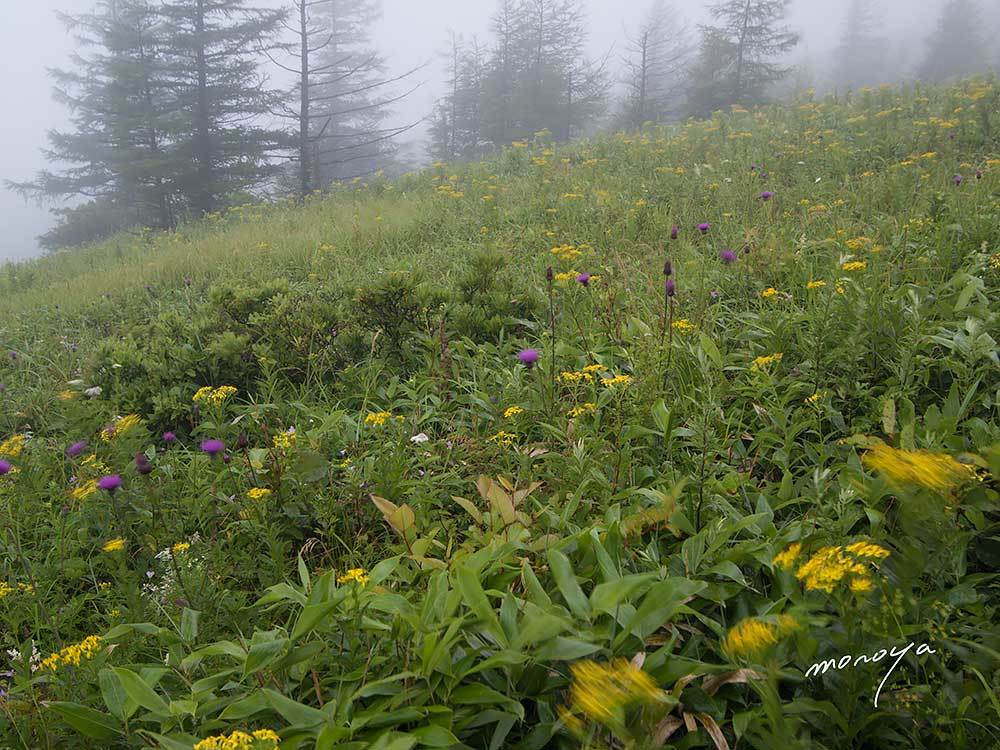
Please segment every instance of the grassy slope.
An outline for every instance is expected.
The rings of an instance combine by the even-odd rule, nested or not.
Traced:
[[[783,610],[807,622],[796,652],[784,653],[783,668],[803,671],[818,648],[852,652],[903,636],[878,618],[890,608],[912,634],[943,626],[929,607],[965,585],[964,636],[996,644],[989,624],[997,602],[980,578],[992,558],[974,541],[992,528],[996,492],[979,488],[963,501],[978,512],[957,520],[933,503],[935,552],[922,559],[926,528],[899,520],[886,486],[866,483],[851,437],[875,433],[902,446],[987,455],[998,435],[996,346],[1000,194],[998,89],[973,82],[954,88],[870,91],[851,103],[810,101],[550,149],[544,142],[509,148],[496,161],[337,190],[301,206],[245,207],[167,236],[125,238],[9,268],[0,283],[0,336],[19,356],[3,364],[5,433],[33,432],[13,478],[20,503],[4,507],[31,564],[6,563],[7,580],[22,581],[29,568],[45,593],[31,609],[7,610],[8,647],[71,641],[109,625],[146,620],[169,629],[181,617],[175,602],[159,608],[137,593],[149,554],[197,533],[203,592],[172,592],[203,612],[198,644],[294,626],[296,608],[241,610],[272,583],[297,579],[295,557],[306,535],[318,537],[303,553],[311,569],[370,567],[405,548],[384,532],[367,500],[371,491],[416,509],[419,552],[452,564],[450,581],[429,583],[431,565],[404,558],[365,599],[395,637],[356,626],[355,611],[339,607],[312,637],[321,688],[296,671],[275,668],[268,684],[301,703],[357,683],[356,670],[391,680],[420,660],[420,675],[400,697],[340,696],[347,712],[380,714],[403,705],[449,705],[448,728],[470,746],[489,746],[497,713],[513,710],[495,695],[465,708],[454,694],[482,681],[529,707],[510,735],[534,747],[533,728],[556,733],[555,707],[565,700],[564,656],[544,648],[552,622],[600,659],[657,649],[675,623],[695,628],[677,649],[657,650],[646,668],[663,687],[690,673],[744,663],[722,648],[722,635],[743,616]],[[196,365],[141,361],[154,338],[208,359],[209,347],[180,323],[227,320],[205,299],[223,281],[255,286],[285,277],[295,300],[329,288],[347,295],[335,318],[361,335],[362,352],[377,351],[382,339],[356,302],[395,270],[408,271],[456,305],[471,261],[483,250],[500,257],[484,286],[508,284],[511,296],[544,294],[544,269],[600,274],[588,291],[570,279],[556,284],[558,370],[577,371],[596,360],[607,376],[631,372],[628,389],[561,385],[550,402],[545,306],[528,324],[511,321],[498,339],[466,340],[436,323],[417,326],[400,351],[309,372],[291,383],[271,371],[255,343],[240,394],[222,409],[190,417],[190,397],[200,385],[221,386]],[[846,747],[848,725],[864,727],[857,748],[942,740],[959,747],[971,731],[960,725],[931,730],[901,714],[860,713],[872,687],[865,682],[803,687],[793,679],[782,698],[809,714],[811,698],[830,701],[826,717],[766,711],[736,685],[702,707],[733,736],[736,714],[751,711],[758,748],[821,736],[826,747]],[[906,601],[809,596],[768,564],[792,540],[811,548],[869,537],[893,550],[889,581],[909,593]],[[160,444],[152,433],[103,444],[95,435],[113,415],[150,406],[135,381],[154,374],[179,393],[187,445],[156,456],[155,493],[134,473],[132,455]],[[543,482],[524,529],[470,528],[448,497],[472,497],[479,472]],[[626,634],[613,610],[586,616],[546,548],[562,548],[587,590],[618,573],[651,577],[633,592],[655,627]],[[89,468],[61,459],[65,444],[88,438],[108,470],[123,474],[136,515],[117,519],[101,494],[81,504],[67,502],[69,471],[88,476]],[[453,622],[423,592],[449,584],[469,610],[459,633],[471,661],[460,669],[426,666],[437,636]],[[493,650],[481,644],[516,630],[526,599],[548,616],[521,648],[527,662],[469,671]],[[143,718],[145,728],[199,737],[236,725],[218,712],[255,681],[242,677],[225,698],[198,696],[199,712],[181,727]],[[12,724],[25,746],[64,746],[69,729],[30,705]],[[242,428],[250,432],[256,466],[237,458],[224,470],[198,454],[197,439],[219,435],[231,445]],[[659,345],[663,261],[670,258],[678,286],[674,315],[697,330],[673,329],[669,353]],[[164,663],[158,645],[120,630],[118,651],[99,658],[116,666]],[[930,697],[929,715],[952,715],[959,691],[974,692],[974,676],[950,662],[946,689]],[[82,672],[78,683],[52,682],[60,698],[104,710],[95,674]],[[94,402],[58,397],[75,375],[113,384]],[[268,464],[265,449],[288,424],[299,428],[301,461],[281,453]],[[255,724],[313,737],[281,711],[256,715]],[[120,532],[136,562],[119,565],[99,547]],[[513,357],[529,344],[544,351],[541,372],[526,374]],[[491,615],[502,595],[478,596],[465,568],[490,592],[518,591],[524,598]],[[189,697],[188,674],[177,672],[158,688],[174,700]],[[261,514],[242,498],[250,484],[276,493]],[[365,414],[387,409],[405,418],[383,429],[365,425]],[[661,607],[704,585],[690,615]],[[995,718],[986,696],[976,692],[975,720],[986,726]],[[109,363],[134,351],[136,365],[117,381]],[[419,628],[397,613],[401,596],[423,613]],[[403,732],[423,725],[412,715],[388,725]],[[669,496],[679,501],[669,528],[663,522]],[[778,353],[782,361],[754,368],[754,358]],[[723,248],[739,251],[734,266],[719,262]],[[378,735],[352,728],[352,738],[370,744]],[[507,430],[524,453],[494,439]],[[989,676],[997,667],[983,656],[974,665]],[[566,413],[595,402],[595,417]],[[420,431],[432,438],[420,449],[409,442]],[[525,408],[518,418],[502,416],[510,404]],[[268,324],[292,329],[298,318]]]

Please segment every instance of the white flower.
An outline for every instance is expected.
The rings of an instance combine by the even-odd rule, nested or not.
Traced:
[[[84,391],[84,395],[88,398],[93,398],[102,394],[102,388],[99,386],[95,386],[88,388]]]
[[[424,433],[422,432],[418,434],[411,437],[410,441],[416,444],[421,444],[429,441],[429,437]]]
[[[67,381],[67,385],[71,387],[77,387],[83,385],[84,381],[81,379],[72,379],[74,380]]]

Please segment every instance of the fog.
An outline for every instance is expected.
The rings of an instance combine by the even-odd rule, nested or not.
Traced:
[[[74,44],[72,37],[56,17],[56,11],[75,13],[90,10],[93,0],[34,0],[10,4],[7,21],[0,29],[0,53],[7,106],[0,124],[0,180],[26,180],[44,165],[45,131],[67,125],[66,108],[52,100],[47,68],[68,66]],[[427,66],[417,74],[422,86],[408,98],[393,107],[395,121],[408,122],[424,119],[444,89],[445,69],[442,53],[447,46],[449,29],[467,38],[486,35],[495,0],[383,0],[383,16],[377,27],[376,44],[395,72],[426,62]],[[839,36],[846,9],[847,1],[795,0],[789,25],[802,33],[802,41],[792,55],[791,63],[806,63],[813,77],[821,75]],[[944,0],[880,0],[881,13],[894,57],[915,66]],[[0,187],[0,260],[23,259],[39,252],[34,238],[53,223],[47,210]],[[609,55],[608,65],[617,66],[624,51],[626,30],[636,26],[648,3],[613,0],[585,0],[590,26],[590,55],[599,58]],[[707,19],[703,1],[677,0],[672,4],[694,25]],[[426,125],[407,132],[405,153],[422,155]],[[992,28],[1000,30],[1000,0],[979,3]],[[282,0],[268,0],[262,4],[279,7]]]

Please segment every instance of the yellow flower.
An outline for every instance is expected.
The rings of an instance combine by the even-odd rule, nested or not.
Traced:
[[[12,458],[17,458],[21,453],[26,442],[26,436],[22,434],[15,434],[0,444],[0,455]]]
[[[988,262],[991,268],[998,270],[1000,270],[1000,252],[991,255]]]
[[[802,547],[801,543],[794,543],[785,550],[774,557],[772,563],[777,566],[783,568],[790,568],[800,555]]]
[[[901,450],[882,444],[867,452],[863,458],[863,464],[883,475],[892,482],[899,485],[916,485],[941,494],[949,494],[972,474],[970,468],[960,463],[948,454],[940,454],[922,450],[914,451]]]
[[[672,328],[680,333],[687,333],[696,330],[696,326],[690,323],[690,321],[686,319],[680,319],[672,323]]]
[[[40,663],[40,670],[54,671],[61,666],[79,666],[82,661],[89,660],[95,657],[102,647],[102,637],[92,634],[79,643],[68,645],[57,653],[52,653]]]
[[[849,272],[861,271],[867,269],[867,262],[861,261],[850,261],[852,262],[847,262],[842,265],[842,270]]]
[[[172,554],[177,555],[186,552],[190,547],[190,543],[186,542],[179,542],[174,544],[171,548]]]
[[[388,420],[392,418],[392,412],[388,411],[383,411],[379,412],[370,412],[365,418],[364,423],[367,425],[383,426]]]
[[[238,389],[233,386],[224,385],[217,388],[213,388],[208,386],[200,388],[193,396],[192,401],[196,402],[207,401],[213,406],[217,406],[225,402],[228,398],[237,393]]]
[[[78,394],[77,392],[70,390],[64,390],[57,393],[57,398],[61,401],[68,401],[74,399]]]
[[[293,449],[296,443],[297,436],[294,426],[285,431],[277,434],[273,437],[273,444],[276,449],[280,451],[287,452]]]
[[[613,388],[619,385],[628,386],[632,381],[632,377],[625,374],[607,378],[602,378],[601,381],[602,385],[609,388]]]
[[[143,422],[137,414],[130,414],[119,418],[110,425],[101,431],[101,439],[105,442],[109,442],[125,434]]]
[[[524,411],[522,407],[515,405],[516,406],[511,406],[504,410],[503,415],[504,418],[509,419],[520,414]]]
[[[779,352],[770,355],[760,356],[754,359],[751,365],[752,369],[757,370],[763,369],[775,363],[780,362],[783,358],[783,353]]]
[[[864,542],[857,542],[846,547],[840,546],[827,546],[812,555],[809,560],[799,567],[795,575],[804,585],[807,590],[821,590],[831,594],[835,587],[844,582],[854,591],[864,590],[865,583],[856,583],[856,579],[870,580],[870,563],[888,557],[889,551],[875,544]]]
[[[597,405],[591,402],[587,402],[571,409],[567,414],[572,418],[576,418],[585,414],[596,412]]]
[[[778,290],[772,287],[769,287],[761,292],[761,297],[765,299],[771,299],[779,294]]]
[[[194,750],[277,750],[281,738],[271,729],[263,729],[248,733],[240,730],[236,730],[227,735],[223,734],[212,736],[200,741],[194,745]]]
[[[71,498],[76,501],[81,501],[94,494],[97,490],[97,479],[90,479],[75,486],[70,492]]]
[[[663,694],[650,675],[623,658],[605,664],[589,661],[577,662],[570,667],[572,678],[569,697],[571,708],[595,721],[604,722],[614,719],[628,706],[638,703],[652,703],[658,701]]]
[[[825,397],[825,392],[818,391],[813,394],[805,398],[804,402],[810,405],[816,405],[821,399]]]
[[[339,584],[343,584],[354,581],[363,586],[368,582],[369,578],[365,570],[361,568],[349,569],[345,574],[338,577],[337,581]]]
[[[112,553],[120,551],[125,548],[125,540],[122,538],[116,538],[106,542],[102,547],[102,551],[106,553]]]
[[[822,288],[826,286],[826,281],[820,280],[814,280],[808,282],[806,286],[808,290],[813,290]]]
[[[515,442],[517,438],[516,434],[504,431],[500,431],[488,438],[488,442],[493,442],[502,447],[511,447]]]
[[[781,638],[797,629],[799,625],[790,615],[780,615],[774,623],[756,617],[746,618],[729,630],[722,642],[722,650],[732,658],[739,657],[753,658],[758,657],[771,647],[778,644]]]
[[[261,500],[271,495],[272,491],[267,488],[253,487],[247,491],[248,497],[253,500]]]
[[[590,364],[592,365],[585,366],[582,370],[583,373],[591,374],[605,369],[603,365],[597,364]]]

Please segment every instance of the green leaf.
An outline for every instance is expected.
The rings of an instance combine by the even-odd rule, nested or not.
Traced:
[[[508,645],[508,640],[501,626],[495,610],[489,601],[481,585],[476,571],[467,566],[459,566],[455,572],[454,581],[456,587],[461,593],[463,600],[479,621],[485,625],[490,633],[505,647]]]
[[[190,643],[196,640],[198,632],[198,624],[200,613],[185,607],[182,611],[180,630],[180,634],[182,639],[186,642]]]
[[[602,646],[573,638],[559,636],[541,645],[536,654],[537,659],[541,661],[572,661],[589,655],[599,650]]]
[[[663,399],[659,399],[652,408],[652,417],[657,427],[664,435],[669,436],[671,425],[671,411],[667,408]]]
[[[699,331],[699,342],[703,351],[707,354],[709,358],[716,367],[721,370],[725,366],[722,357],[718,348],[712,339],[702,331]]]
[[[572,612],[581,619],[589,619],[590,613],[590,607],[589,603],[576,579],[568,558],[558,550],[550,548],[547,555],[550,567],[560,592]]]
[[[684,602],[707,587],[706,582],[677,577],[672,577],[651,587],[628,624],[616,640],[615,645],[620,645],[629,633],[639,638],[644,639],[659,629],[684,607]]]
[[[266,668],[283,657],[288,649],[290,641],[286,638],[275,638],[271,640],[266,640],[252,645],[246,659],[243,672],[244,676],[253,674]]]
[[[613,612],[619,605],[638,593],[659,577],[657,573],[644,573],[625,576],[619,580],[600,584],[593,589],[590,600],[593,611],[609,613]]]
[[[56,701],[43,704],[60,715],[63,720],[81,734],[91,738],[103,740],[111,740],[121,735],[121,727],[113,716],[76,703]]]
[[[270,708],[266,697],[262,692],[258,690],[230,704],[223,710],[219,716],[221,720],[231,721],[243,719]]]
[[[123,721],[131,717],[138,708],[138,703],[129,697],[114,673],[109,668],[102,668],[98,674],[98,679],[102,697],[106,706],[114,716]]]
[[[444,727],[433,725],[428,725],[411,730],[410,734],[416,738],[418,744],[428,747],[448,748],[456,746],[461,744],[457,737]]]
[[[300,613],[290,637],[292,641],[296,641],[308,634],[321,622],[329,616],[340,604],[342,600],[339,596],[335,599],[305,606]]]
[[[138,675],[127,668],[111,668],[115,675],[130,698],[143,707],[155,714],[165,717],[170,715],[169,705]]]
[[[299,728],[313,727],[325,721],[327,717],[322,711],[293,700],[271,689],[263,689],[264,694],[269,705],[287,721]]]

